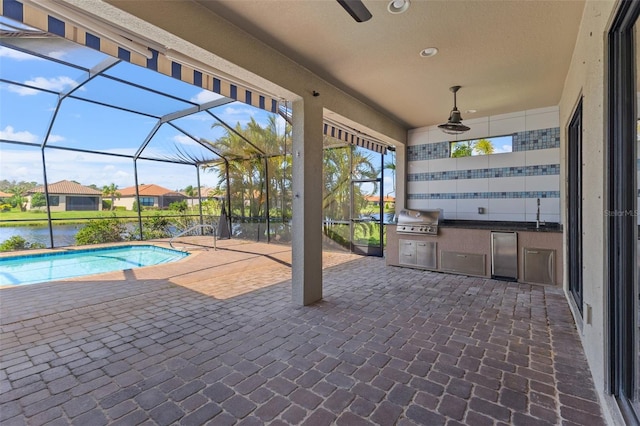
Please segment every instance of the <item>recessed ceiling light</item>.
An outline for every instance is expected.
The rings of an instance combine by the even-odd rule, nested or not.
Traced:
[[[469,109],[465,111],[465,113],[470,114],[476,113],[478,111],[475,109]]]
[[[421,57],[430,57],[434,56],[438,53],[438,49],[435,47],[431,47],[423,49],[420,53],[419,53]]]
[[[391,0],[388,5],[388,11],[393,14],[399,14],[404,12],[408,9],[410,5],[410,1],[408,0]]]

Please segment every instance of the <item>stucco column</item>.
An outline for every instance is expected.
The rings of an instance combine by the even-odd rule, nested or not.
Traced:
[[[295,305],[308,305],[322,299],[322,201],[323,109],[320,99],[312,98],[311,99],[294,101],[292,109],[293,125],[293,209],[292,232],[292,300]]]

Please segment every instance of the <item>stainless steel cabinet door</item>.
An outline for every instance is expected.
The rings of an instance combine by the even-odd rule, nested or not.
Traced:
[[[436,247],[437,243],[435,242],[418,241],[416,249],[416,265],[422,267],[432,269],[437,269],[437,251]]]
[[[518,273],[517,248],[517,233],[513,232],[491,232],[491,258],[492,277],[501,278],[506,278],[516,280]]]

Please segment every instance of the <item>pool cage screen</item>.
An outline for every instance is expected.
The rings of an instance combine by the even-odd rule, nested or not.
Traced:
[[[134,53],[117,48],[117,58],[108,53],[108,43],[95,43],[95,36],[86,31],[85,44],[56,35],[55,20],[49,19],[49,28],[41,29],[25,24],[25,15],[6,8],[6,1],[0,20],[2,59],[0,82],[4,102],[0,103],[0,144],[3,160],[0,181],[12,191],[1,195],[5,209],[9,205],[23,214],[0,213],[0,241],[21,226],[46,223],[46,233],[38,226],[30,226],[34,239],[48,247],[61,247],[79,243],[107,242],[88,238],[78,240],[79,231],[91,222],[98,229],[101,223],[118,223],[112,238],[139,240],[168,237],[196,225],[216,223],[226,228],[217,232],[236,238],[286,243],[291,240],[292,201],[291,184],[291,112],[286,101],[274,99],[172,63],[151,49],[152,57],[141,62]],[[325,192],[323,199],[326,232],[342,247],[351,247],[353,238],[382,240],[382,229],[353,232],[362,222],[383,221],[385,208],[382,185],[386,146],[361,137],[333,122],[325,122]]]

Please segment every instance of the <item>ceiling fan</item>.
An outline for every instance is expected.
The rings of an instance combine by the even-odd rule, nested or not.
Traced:
[[[340,5],[352,16],[355,21],[360,22],[364,22],[371,19],[372,15],[365,5],[363,4],[362,0],[337,0]]]

